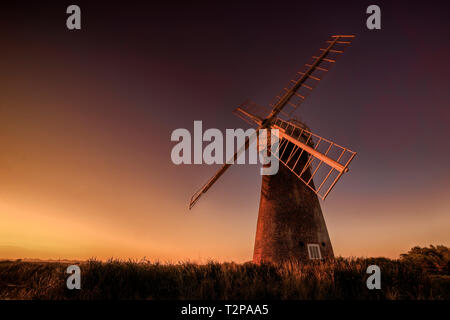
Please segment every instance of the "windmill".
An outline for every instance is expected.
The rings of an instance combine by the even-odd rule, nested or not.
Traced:
[[[296,260],[303,261],[333,257],[333,251],[318,197],[324,200],[344,173],[348,172],[350,163],[357,153],[315,134],[301,121],[293,119],[292,115],[335,63],[337,59],[351,43],[355,35],[333,35],[326,42],[324,48],[320,48],[318,54],[312,57],[312,61],[303,67],[270,105],[270,109],[266,109],[251,102],[247,101],[234,110],[235,114],[260,129],[278,129],[280,141],[272,152],[282,164],[276,175],[263,175],[253,259],[254,263],[267,262],[279,263],[288,260]],[[223,165],[205,185],[192,196],[189,206],[190,210],[203,194],[207,192],[211,187],[249,146],[251,138],[247,137],[244,144],[234,155],[232,160]]]

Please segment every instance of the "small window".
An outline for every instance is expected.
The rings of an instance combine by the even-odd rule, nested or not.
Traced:
[[[309,244],[307,245],[308,249],[309,257],[311,259],[322,259],[320,250],[320,246],[317,244]]]

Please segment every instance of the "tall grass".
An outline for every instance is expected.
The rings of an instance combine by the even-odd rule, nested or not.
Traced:
[[[141,262],[112,260],[105,262],[93,260],[81,263],[81,290],[67,290],[66,285],[67,274],[65,272],[68,263],[0,262],[0,299],[188,299],[348,299],[367,300],[394,299],[450,299],[450,277],[433,275],[409,261],[384,259],[385,258],[353,259],[337,258],[332,260],[305,264],[293,262],[280,265],[244,263],[245,264],[210,262],[202,265],[190,263],[166,264],[154,263],[146,261]],[[381,290],[368,290],[366,284],[366,268],[373,263],[381,268]]]

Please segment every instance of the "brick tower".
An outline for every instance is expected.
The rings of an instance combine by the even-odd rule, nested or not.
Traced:
[[[317,195],[285,166],[281,165],[277,174],[262,176],[261,194],[254,249],[253,262],[258,263],[263,261],[277,263],[289,260],[307,261],[311,259],[329,258],[333,256],[333,250]],[[297,167],[302,168],[306,165],[308,158],[305,153],[299,160]],[[309,168],[301,175],[305,180],[309,180],[311,174]],[[287,149],[281,159],[285,161],[291,150]],[[309,145],[313,147],[311,141]]]

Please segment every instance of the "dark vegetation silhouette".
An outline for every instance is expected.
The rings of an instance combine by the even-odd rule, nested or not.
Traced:
[[[175,264],[164,264],[147,261],[130,261],[110,260],[106,262],[91,260],[79,264],[81,268],[81,290],[68,290],[65,283],[68,276],[65,272],[69,262],[44,262],[4,261],[0,262],[0,299],[190,299],[356,299],[361,300],[450,299],[449,248],[442,246],[431,246],[426,248],[415,247],[398,259],[376,258],[341,258],[305,264],[293,262],[278,265],[245,263],[243,264],[210,262],[206,264],[197,264],[186,262]],[[381,290],[368,290],[366,284],[367,277],[366,268],[374,263],[381,268]]]

